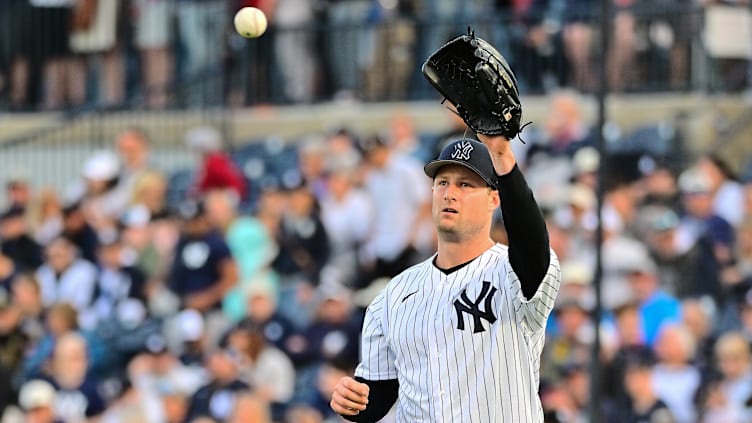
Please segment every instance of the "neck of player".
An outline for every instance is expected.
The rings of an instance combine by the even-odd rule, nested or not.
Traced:
[[[436,266],[442,269],[448,269],[468,262],[481,255],[495,244],[493,240],[487,235],[467,240],[457,241],[446,240],[439,237],[438,246],[438,253],[435,262]]]

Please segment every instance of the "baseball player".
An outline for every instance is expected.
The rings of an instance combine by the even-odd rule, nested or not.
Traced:
[[[330,404],[333,410],[350,421],[375,422],[381,419],[396,402],[396,422],[543,422],[543,412],[538,394],[540,357],[544,341],[545,326],[560,285],[560,271],[556,256],[550,249],[544,219],[516,161],[507,135],[479,135],[480,142],[467,139],[456,140],[443,149],[438,158],[425,165],[424,171],[433,180],[432,215],[438,234],[438,251],[434,256],[396,276],[368,307],[362,332],[361,360],[353,377],[342,378],[333,393]],[[500,206],[508,234],[509,247],[495,243],[490,236],[493,212]]]

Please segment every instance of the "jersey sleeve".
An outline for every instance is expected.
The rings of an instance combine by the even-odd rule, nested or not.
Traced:
[[[355,370],[355,376],[368,380],[376,381],[380,380],[397,379],[397,373],[395,365],[395,355],[389,348],[386,336],[386,325],[385,318],[387,309],[386,290],[383,290],[372,302],[367,309],[364,321],[361,338],[361,361]]]
[[[518,321],[525,329],[531,333],[535,333],[544,329],[548,318],[554,306],[555,301],[561,282],[561,273],[558,259],[553,250],[550,250],[550,260],[548,268],[544,277],[537,290],[531,298],[526,298],[522,290],[521,284],[519,279],[512,269],[510,264],[507,267],[507,278],[512,288],[514,306]]]

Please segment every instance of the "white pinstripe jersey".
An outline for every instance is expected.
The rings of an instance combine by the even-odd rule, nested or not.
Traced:
[[[397,275],[368,307],[362,334],[361,361],[354,375],[370,380],[398,379],[397,421],[406,423],[431,422],[543,422],[543,413],[538,393],[540,358],[544,342],[546,321],[552,309],[561,279],[558,261],[553,250],[547,274],[532,299],[528,300],[522,295],[520,282],[509,264],[506,245],[496,244],[471,262],[448,275],[432,265],[435,256]]]

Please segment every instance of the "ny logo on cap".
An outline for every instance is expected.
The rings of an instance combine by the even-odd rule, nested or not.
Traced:
[[[455,151],[451,154],[451,158],[461,160],[469,160],[471,151],[474,149],[473,145],[467,141],[463,141],[454,145]]]

